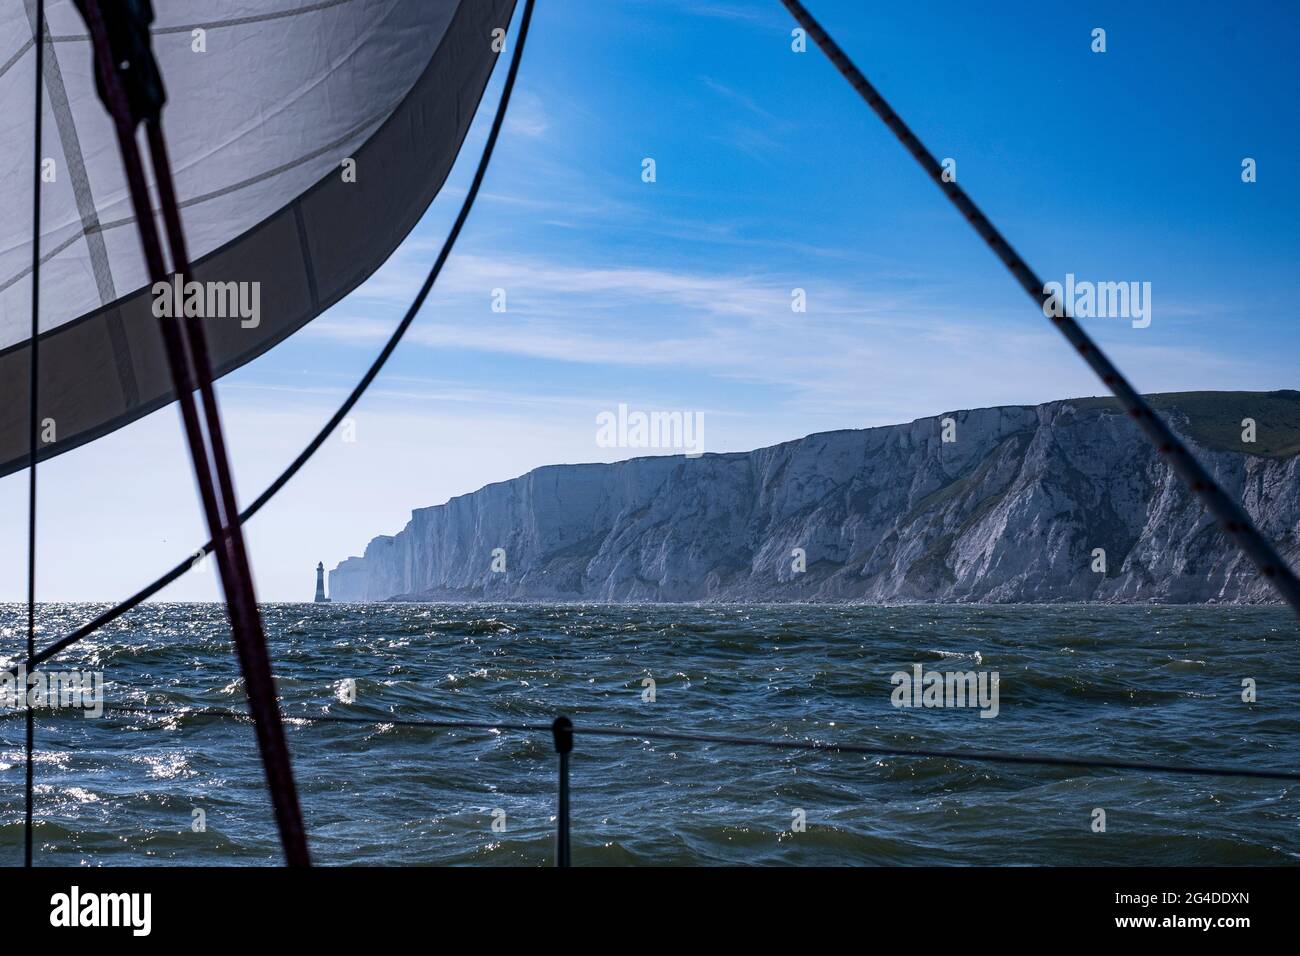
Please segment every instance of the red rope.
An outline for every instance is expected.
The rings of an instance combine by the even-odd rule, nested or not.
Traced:
[[[179,318],[161,318],[160,326],[190,452],[228,606],[237,656],[242,672],[286,861],[290,865],[311,865],[266,644],[240,524],[201,322],[191,316],[182,324]],[[106,27],[97,0],[85,0],[84,11],[93,41],[99,78],[116,130],[151,283],[167,280],[167,273],[135,135],[137,121],[118,75]],[[152,156],[176,273],[188,268],[179,215],[158,116],[147,117]],[[205,409],[201,423],[193,394],[197,386]]]

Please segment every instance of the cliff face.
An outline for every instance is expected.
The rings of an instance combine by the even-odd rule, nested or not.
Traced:
[[[618,463],[550,466],[416,512],[400,534],[373,539],[363,557],[346,559],[329,574],[334,601],[372,601],[392,598],[459,600],[1005,602],[1261,602],[1275,600],[1270,588],[1213,524],[1112,400],[1083,399],[952,413],[896,426],[824,433],[747,453],[641,458]],[[1293,565],[1300,563],[1300,392],[1184,393],[1152,397],[1160,410]],[[1257,443],[1241,442],[1244,418],[1256,420]],[[955,420],[955,442],[942,441],[944,418]],[[1106,571],[1096,572],[1094,549],[1105,549]]]

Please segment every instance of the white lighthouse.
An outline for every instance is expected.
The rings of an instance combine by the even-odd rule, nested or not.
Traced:
[[[324,578],[324,569],[323,562],[319,562],[317,568],[316,587],[314,603],[329,603],[330,599],[326,596]]]

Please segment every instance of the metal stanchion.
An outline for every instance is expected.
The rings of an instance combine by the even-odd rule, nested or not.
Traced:
[[[555,747],[559,757],[559,773],[556,848],[556,867],[570,867],[569,756],[573,748],[573,725],[569,718],[561,716],[555,719],[552,726]]]

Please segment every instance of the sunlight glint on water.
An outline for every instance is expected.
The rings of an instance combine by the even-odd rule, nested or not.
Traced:
[[[263,608],[285,712],[292,717],[332,714],[549,721],[560,712],[587,723],[908,746],[1055,753],[1291,769],[1300,764],[1298,623],[1281,609],[1055,607],[268,605]],[[574,863],[686,863],[1288,864],[1300,860],[1295,787],[1279,782],[1106,772],[582,738],[572,760]],[[287,731],[317,862],[547,864],[552,851],[556,763],[549,736],[292,722]],[[37,862],[96,865],[277,863],[278,847],[251,728],[247,723],[138,716],[87,720],[74,712],[41,712],[37,740]],[[104,671],[108,704],[241,709],[243,690],[219,605],[158,605],[138,611],[60,657],[58,667]],[[890,675],[918,663],[928,669],[999,672],[1000,715],[982,720],[975,709],[895,709]],[[22,719],[10,711],[0,725],[0,864],[20,863],[22,836]],[[55,605],[42,608],[43,643],[94,615],[91,605]],[[23,608],[0,605],[6,665],[22,645]],[[1241,681],[1249,676],[1259,684],[1258,703],[1241,702]],[[1106,809],[1107,833],[1091,832],[1092,811]],[[795,809],[807,812],[807,832],[790,832]],[[642,702],[646,677],[655,680],[656,701]],[[495,810],[505,810],[506,832],[491,830]],[[190,828],[196,808],[207,817],[204,833]],[[341,699],[348,680],[356,681],[356,704]]]

